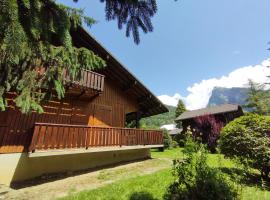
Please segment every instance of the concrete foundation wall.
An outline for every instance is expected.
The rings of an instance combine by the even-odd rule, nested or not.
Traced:
[[[94,168],[123,162],[147,158],[150,158],[150,149],[131,149],[133,150],[128,150],[104,152],[75,153],[62,155],[43,156],[37,157],[31,157],[26,153],[0,154],[0,184],[10,185],[13,182],[21,181],[29,179],[40,176],[44,174],[56,173],[63,172],[75,171]]]

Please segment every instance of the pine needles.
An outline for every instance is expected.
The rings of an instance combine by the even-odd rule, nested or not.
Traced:
[[[41,102],[52,95],[53,91],[55,90],[59,99],[64,97],[65,91],[62,74],[64,70],[74,78],[80,75],[80,70],[85,69],[93,70],[101,68],[105,66],[105,62],[91,51],[85,48],[77,48],[73,46],[70,31],[77,28],[85,21],[87,25],[91,25],[96,22],[92,19],[83,15],[83,11],[56,4],[53,0],[2,0],[0,3],[0,84],[0,107],[2,111],[8,106],[5,97],[5,93],[10,91],[16,92],[17,96],[15,100],[16,106],[20,108],[22,112],[26,113],[32,110],[42,112]],[[41,74],[37,72],[37,67],[44,68],[45,73]]]
[[[3,110],[8,106],[4,96],[8,91],[16,92],[17,96],[15,100],[16,106],[20,108],[22,112],[26,113],[34,110],[42,112],[41,102],[52,96],[53,91],[55,90],[59,99],[63,98],[65,94],[65,89],[63,83],[63,71],[66,71],[73,80],[80,75],[80,70],[84,69],[93,70],[105,67],[105,61],[86,48],[77,48],[73,45],[70,32],[75,30],[84,23],[89,26],[97,22],[90,17],[85,16],[83,10],[72,8],[62,5],[57,4],[54,0],[1,0],[0,3],[0,100],[0,109]],[[105,12],[107,20],[117,20],[119,29],[126,25],[126,36],[129,37],[131,33],[137,45],[140,41],[139,32],[140,28],[144,33],[152,32],[153,30],[151,19],[157,11],[156,0],[99,0],[105,3]],[[43,74],[38,73],[37,68],[41,68],[45,69]],[[77,0],[72,1],[77,2]]]
[[[106,3],[105,8],[106,18],[108,21],[113,20],[117,20],[119,30],[120,29],[126,24],[126,35],[128,38],[132,32],[134,41],[137,45],[140,42],[139,31],[140,28],[144,33],[153,32],[153,27],[151,19],[157,11],[157,7],[156,0],[99,0]]]

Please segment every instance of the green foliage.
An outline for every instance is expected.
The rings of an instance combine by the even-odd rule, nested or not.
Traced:
[[[174,140],[178,143],[179,147],[182,147],[186,146],[186,142],[191,139],[192,139],[192,130],[191,132],[190,127],[187,127],[187,131],[185,132],[181,132],[176,135],[175,134]]]
[[[180,99],[179,99],[175,112],[175,118],[176,118],[186,111],[185,105],[184,104],[182,100]],[[182,128],[182,125],[180,121],[178,121],[176,125],[177,128]]]
[[[182,199],[195,200],[213,200],[236,199],[238,195],[237,191],[233,184],[229,180],[229,179],[222,174],[220,170],[209,167],[207,163],[207,152],[204,146],[199,144],[194,143],[190,137],[189,137],[187,141],[185,151],[184,150],[185,155],[183,160],[175,160],[174,163],[173,173],[176,179],[169,187],[166,194],[164,195],[164,199],[171,200],[171,199],[178,200]]]
[[[174,140],[178,143],[179,147],[184,147],[186,146],[186,142],[189,140],[193,140],[192,137],[192,130],[191,132],[190,127],[187,127],[187,128],[186,132],[181,132],[176,135],[175,134]]]
[[[184,147],[186,140],[186,134],[181,132],[182,133],[179,133],[174,136],[174,140],[177,142],[180,147]]]
[[[247,101],[245,107],[251,110],[251,112],[256,113],[262,115],[269,115],[270,113],[270,91],[265,89],[265,84],[259,84],[249,80],[249,89]]]
[[[151,150],[151,154],[154,159],[148,160],[142,163],[139,163],[136,169],[128,167],[123,170],[123,166],[115,172],[115,168],[106,169],[106,179],[99,179],[99,185],[103,183],[111,182],[111,184],[92,189],[86,190],[79,192],[73,191],[69,193],[67,197],[61,198],[67,200],[106,200],[110,199],[125,200],[129,199],[135,195],[138,197],[144,197],[144,195],[137,195],[135,194],[147,193],[157,200],[163,200],[163,196],[167,188],[176,178],[172,176],[171,169],[171,159],[182,158],[183,154],[183,149],[178,148],[166,150],[163,152],[158,151],[155,149]],[[238,192],[241,193],[241,199],[248,200],[270,200],[270,190],[263,190],[258,186],[259,182],[254,181],[247,184],[243,183],[241,187],[238,184]],[[239,168],[231,159],[224,159],[220,154],[208,154],[207,163],[214,168],[221,167],[220,162],[222,163],[222,168],[226,177],[231,177],[231,173],[238,172]],[[152,170],[150,166],[154,166],[155,168],[164,167],[164,163],[166,161],[168,168],[157,172]],[[154,173],[145,175],[145,171],[149,172],[149,170]],[[164,162],[158,162],[153,163],[151,162],[159,160]],[[143,173],[140,173],[141,169],[145,169]],[[102,174],[98,175],[98,177]],[[145,195],[146,199],[147,195]]]
[[[139,32],[140,28],[144,33],[153,32],[153,27],[151,19],[157,11],[157,5],[156,0],[131,0],[133,1],[127,0],[101,0],[101,2],[105,2],[105,6],[106,18],[108,20],[117,20],[118,27],[120,30],[124,26],[126,26],[126,35],[128,38],[132,32],[134,42],[138,45],[140,41]]]
[[[20,108],[22,112],[28,112],[32,110],[42,111],[41,102],[51,97],[54,90],[59,98],[63,98],[65,93],[62,74],[65,69],[72,79],[77,79],[80,75],[80,70],[85,69],[94,70],[105,67],[105,62],[91,51],[84,48],[77,48],[73,45],[70,32],[75,30],[84,23],[89,26],[97,22],[94,19],[84,15],[83,9],[77,9],[58,4],[53,0],[1,0],[0,5],[0,89],[0,109],[4,111],[7,105],[4,95],[8,91],[16,92],[17,96],[15,100],[16,106]],[[156,0],[150,0],[144,1],[100,0],[106,3],[106,7],[105,12],[107,20],[117,20],[119,29],[126,24],[126,35],[129,36],[132,32],[135,43],[139,44],[139,28],[145,33],[153,31],[151,20],[157,10]],[[45,74],[34,73],[37,67],[45,68]],[[26,77],[31,85],[26,85]]]
[[[168,108],[169,112],[153,116],[141,119],[140,122],[140,124],[141,128],[148,129],[158,129],[163,125],[168,124],[172,124],[174,123],[175,115],[175,110],[176,108],[172,106],[165,106]]]
[[[164,145],[165,150],[166,149],[172,147],[172,139],[170,135],[169,135],[167,130],[164,129],[163,132],[163,139],[164,143],[163,141]]]
[[[115,182],[116,179],[110,179],[111,184],[104,184],[105,186],[96,188],[92,190],[86,190],[76,193],[71,193],[66,197],[60,199],[65,200],[162,200],[162,197],[167,186],[172,180],[172,177],[169,170],[165,169],[157,172],[145,175],[145,174],[138,174],[134,177],[130,177],[130,173],[126,173],[125,176],[118,181]]]
[[[178,141],[177,143],[175,140],[172,140],[172,148],[176,148],[179,147]]]
[[[77,48],[73,46],[70,31],[75,29],[84,22],[90,25],[95,22],[91,18],[84,16],[82,10],[73,9],[57,4],[52,0],[2,0],[0,3],[0,84],[0,107],[3,111],[7,105],[5,99],[4,94],[9,91],[16,92],[17,96],[15,100],[16,106],[20,108],[22,112],[28,112],[32,110],[42,111],[40,103],[47,98],[51,97],[54,90],[56,91],[58,98],[63,98],[65,91],[63,84],[63,70],[67,71],[73,79],[80,75],[80,70],[85,69],[93,70],[101,68],[105,66],[105,62],[91,51],[84,48]],[[45,73],[41,74],[37,73],[37,67],[41,67],[45,69]]]
[[[175,112],[175,117],[177,117],[181,115],[182,113],[186,111],[185,105],[184,104],[182,100],[180,99],[179,99]]]
[[[221,137],[219,143],[221,151],[225,156],[233,158],[238,158],[241,163],[246,164],[260,170],[262,177],[267,178],[269,174],[270,170],[270,117],[261,116],[256,114],[249,114],[236,119],[231,122],[224,127],[221,133]]]

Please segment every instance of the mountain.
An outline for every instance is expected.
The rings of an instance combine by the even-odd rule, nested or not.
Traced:
[[[243,88],[237,87],[231,88],[215,87],[213,90],[207,106],[211,106],[223,104],[228,103],[235,104],[244,105],[248,96],[247,94],[248,92],[248,88]],[[153,116],[146,118],[140,120],[140,124],[142,128],[149,129],[157,129],[161,127],[163,125],[169,124],[173,124],[174,123],[176,107],[170,106],[165,106],[168,108],[169,112]]]
[[[141,127],[147,129],[157,129],[161,127],[162,125],[169,124],[173,124],[174,122],[175,117],[175,113],[176,107],[172,106],[170,106],[166,105],[167,109],[168,107],[169,112],[153,116],[141,119],[140,122]]]
[[[207,106],[211,106],[223,104],[227,103],[243,105],[246,103],[246,99],[248,98],[248,88],[244,88],[236,87],[231,88],[215,87],[212,92],[212,94],[210,98]]]

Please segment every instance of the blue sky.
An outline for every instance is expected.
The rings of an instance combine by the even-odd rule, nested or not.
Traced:
[[[68,5],[84,8],[87,15],[94,17],[99,22],[89,30],[96,38],[149,88],[157,95],[173,95],[178,92],[183,96],[190,94],[186,89],[195,83],[199,83],[202,79],[216,78],[226,75],[240,67],[258,64],[269,57],[270,51],[265,50],[270,47],[268,43],[270,40],[270,14],[269,10],[270,4],[270,0],[179,0],[175,2],[174,0],[157,0],[158,4],[158,14],[153,18],[154,32],[146,35],[141,34],[141,42],[138,46],[134,44],[132,38],[125,38],[125,30],[118,30],[115,22],[108,22],[105,20],[104,5],[98,0],[81,0],[76,4],[71,1],[58,0],[61,2]]]

